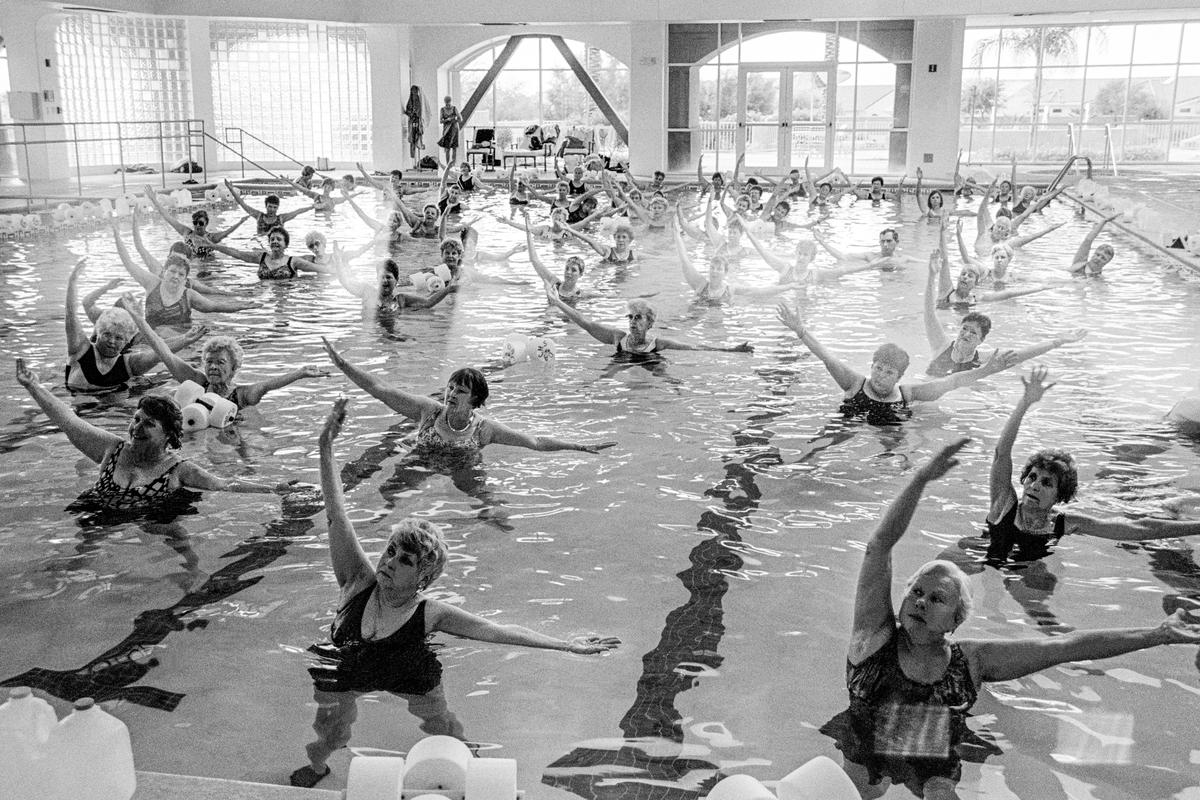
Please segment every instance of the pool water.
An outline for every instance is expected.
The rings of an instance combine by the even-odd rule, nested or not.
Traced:
[[[924,405],[902,429],[874,428],[838,417],[839,391],[824,369],[778,321],[771,302],[693,303],[666,233],[646,233],[635,242],[640,261],[629,269],[599,265],[590,250],[584,284],[602,296],[579,304],[588,317],[623,327],[626,297],[652,295],[661,336],[729,345],[750,340],[755,354],[672,352],[661,370],[612,362],[610,349],[550,312],[526,258],[481,268],[526,284],[468,286],[431,311],[410,313],[386,326],[362,317],[358,301],[329,279],[259,285],[249,264],[217,262],[210,277],[263,301],[256,311],[205,317],[214,332],[236,335],[246,350],[243,383],[325,360],[319,336],[331,337],[349,360],[410,390],[434,394],[460,365],[485,368],[493,387],[486,412],[517,429],[569,439],[618,441],[599,455],[489,447],[475,484],[410,467],[404,459],[413,427],[337,374],[272,392],[233,429],[187,436],[185,456],[216,472],[268,481],[317,481],[316,435],[334,397],[351,396],[348,425],[337,445],[352,519],[370,556],[380,552],[391,524],[411,514],[444,524],[452,556],[431,594],[493,619],[561,636],[598,633],[622,638],[615,653],[583,657],[438,637],[447,709],[490,755],[516,758],[526,797],[694,798],[725,773],[744,772],[773,781],[816,755],[840,756],[819,727],[845,707],[844,666],[855,580],[865,538],[915,466],[952,437],[972,436],[959,468],[930,488],[894,560],[897,579],[940,554],[968,560],[986,511],[990,449],[1021,388],[1014,370]],[[0,682],[32,682],[64,713],[75,696],[98,696],[130,726],[138,769],[282,783],[304,759],[314,711],[306,648],[324,636],[337,600],[322,514],[309,502],[209,492],[170,526],[86,519],[64,510],[97,474],[16,385],[11,366],[0,372],[4,409],[0,469]],[[1081,467],[1080,509],[1100,515],[1170,515],[1167,506],[1200,490],[1199,447],[1160,423],[1163,413],[1200,378],[1200,285],[1190,272],[1120,236],[1105,234],[1119,252],[1102,277],[983,308],[994,320],[988,345],[1016,348],[1083,326],[1090,336],[1041,358],[1058,384],[1028,416],[1015,453],[1050,444],[1072,449]],[[1195,648],[1175,646],[1058,668],[982,690],[970,726],[1003,753],[963,767],[962,798],[1200,797],[1196,728],[1200,697]],[[1193,540],[1124,544],[1068,537],[1053,557],[1023,573],[973,569],[977,609],[958,635],[1018,639],[1067,629],[1157,625],[1170,595],[1200,596]],[[62,373],[64,278],[77,257],[89,256],[80,294],[124,273],[104,229],[0,243],[0,344],[7,361],[23,355],[49,383]],[[896,341],[913,354],[912,381],[929,361],[920,312],[926,267],[921,262],[894,273],[865,273],[793,292],[814,335],[859,371],[882,340]],[[901,210],[862,203],[833,211],[819,226],[840,247],[874,248],[881,227],[900,225],[902,251],[923,260],[936,242],[937,226],[918,220],[910,195]],[[376,694],[362,699],[350,746],[355,752],[403,752],[424,735],[402,700]],[[1066,227],[1017,253],[1013,283],[1036,281],[1066,266],[1089,225],[1060,204],[1030,226],[1065,220]],[[84,418],[121,433],[139,392],[175,385],[159,372],[129,394],[73,400]],[[293,221],[293,253],[311,228],[352,247],[370,236],[358,218],[338,213]],[[552,337],[557,361],[499,368],[503,342],[513,332]],[[484,215],[479,225],[484,247],[503,250],[521,236]],[[734,269],[739,280],[766,285],[776,275],[751,252]],[[411,267],[438,263],[433,243],[406,243],[400,259]],[[538,252],[555,272],[578,246],[542,243]],[[146,226],[151,251],[164,254],[174,234],[156,219]],[[345,752],[335,757],[322,789],[345,785]],[[469,213],[510,211],[498,197],[472,200]],[[238,216],[223,206],[212,227],[230,225]]]

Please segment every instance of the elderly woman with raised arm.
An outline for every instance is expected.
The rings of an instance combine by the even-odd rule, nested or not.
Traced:
[[[955,749],[967,732],[966,717],[984,682],[1012,680],[1066,662],[1108,658],[1160,645],[1200,643],[1200,627],[1180,609],[1155,627],[1083,631],[1048,638],[1039,636],[1010,640],[950,639],[951,635],[971,616],[971,593],[967,576],[952,562],[937,560],[924,564],[906,583],[899,610],[893,604],[893,552],[910,524],[925,488],[957,465],[956,455],[969,441],[964,438],[942,449],[918,469],[887,511],[867,543],[858,577],[845,680],[850,697],[849,725],[838,744],[843,753],[845,769],[865,798],[881,797],[889,782],[903,785],[927,800],[951,800],[962,769]]]

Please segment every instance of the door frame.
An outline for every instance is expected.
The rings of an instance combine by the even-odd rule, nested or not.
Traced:
[[[765,123],[747,123],[746,115],[747,77],[750,72],[776,72],[779,77],[779,124],[780,134],[777,141],[776,161],[775,170],[790,168],[791,132],[795,122],[792,117],[794,94],[794,73],[799,72],[822,73],[826,74],[825,101],[825,135],[821,169],[829,169],[833,159],[836,109],[837,61],[824,61],[770,62],[742,62],[738,68],[737,111],[737,124],[738,134],[735,138],[735,155],[738,159],[745,155],[746,136],[751,127],[761,127]]]

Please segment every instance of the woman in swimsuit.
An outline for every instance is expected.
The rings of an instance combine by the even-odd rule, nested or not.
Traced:
[[[477,454],[487,444],[504,444],[543,452],[567,450],[595,453],[613,446],[616,442],[583,443],[527,434],[508,427],[476,413],[486,400],[489,392],[486,378],[478,371],[471,368],[459,369],[451,375],[445,388],[443,402],[410,393],[385,383],[344,359],[323,336],[324,347],[331,360],[352,382],[396,412],[418,423],[417,448],[434,454],[438,451],[455,451],[465,454]]]
[[[527,213],[525,219],[525,228],[527,240],[527,248],[532,266],[544,283],[556,291],[558,298],[573,306],[586,296],[592,297],[597,295],[586,292],[577,284],[585,270],[584,260],[578,255],[568,257],[564,265],[562,279],[557,278],[543,263],[537,253],[533,238],[533,232],[529,225]]]
[[[1065,223],[1058,223],[1031,234],[1016,234],[1018,227],[1030,216],[1053,200],[1063,190],[1059,189],[1054,192],[1046,195],[1020,214],[1011,218],[999,215],[993,223],[986,196],[980,203],[976,216],[977,222],[977,236],[975,244],[975,253],[981,257],[989,254],[994,244],[1004,242],[1014,249],[1021,247],[1061,227]],[[988,190],[989,194],[995,186],[994,180]]]
[[[449,550],[438,528],[428,521],[409,518],[393,526],[386,547],[374,566],[359,543],[344,497],[340,471],[334,457],[333,444],[344,424],[347,399],[336,400],[319,437],[320,471],[329,529],[330,557],[339,589],[338,610],[330,631],[331,645],[316,651],[326,656],[324,669],[314,669],[317,740],[306,747],[309,763],[291,774],[291,785],[310,787],[329,774],[328,756],[348,742],[358,697],[367,692],[387,691],[407,699],[411,710],[425,717],[422,729],[429,733],[463,733],[441,698],[441,666],[425,640],[440,631],[463,639],[588,655],[608,652],[621,644],[618,638],[592,635],[561,639],[514,624],[501,624],[466,611],[456,605],[423,594],[443,572]],[[420,712],[440,699],[443,712],[436,720]],[[443,730],[427,730],[440,724]]]
[[[332,192],[338,186],[333,178],[325,177],[320,184],[321,191],[317,192],[291,181],[284,180],[290,184],[300,193],[308,197],[313,201],[312,208],[313,212],[326,213],[333,211],[337,204],[347,201],[345,196],[333,197]]]
[[[1098,221],[1084,238],[1072,260],[1072,265],[1067,269],[1071,274],[1077,276],[1090,277],[1099,276],[1115,254],[1114,248],[1109,244],[1102,244],[1092,252],[1092,246],[1095,240],[1106,225],[1120,216],[1122,212],[1118,212]]]
[[[163,207],[158,199],[157,194],[151,187],[145,187],[145,195],[153,206],[168,224],[178,232],[187,246],[192,257],[204,257],[211,254],[210,243],[221,241],[231,234],[250,217],[245,215],[231,227],[223,231],[209,231],[207,227],[210,221],[208,212],[201,208],[191,214],[192,226],[188,226],[178,220]]]
[[[630,246],[634,237],[632,228],[626,224],[619,224],[614,228],[613,237],[615,243],[611,246],[604,245],[595,238],[569,227],[567,229],[570,235],[581,240],[593,248],[602,258],[602,263],[619,265],[632,263],[636,257]]]
[[[1200,642],[1200,624],[1190,623],[1181,608],[1154,628],[1083,631],[1059,636],[1002,641],[970,639],[950,640],[949,636],[972,615],[969,578],[952,562],[937,560],[924,565],[908,580],[898,614],[892,602],[892,552],[910,524],[924,489],[957,465],[955,456],[969,440],[963,439],[943,448],[919,469],[887,511],[867,543],[858,577],[846,672],[850,701],[849,730],[839,743],[846,771],[864,797],[880,797],[887,788],[884,780],[906,785],[916,794],[929,800],[953,799],[962,767],[955,749],[968,731],[965,720],[983,682],[1013,680],[1064,662],[1111,657],[1159,645]]]
[[[150,325],[156,328],[163,326],[187,327],[192,324],[192,311],[229,313],[259,307],[259,302],[246,299],[211,297],[201,294],[188,286],[190,263],[186,258],[171,255],[157,275],[142,267],[133,260],[120,235],[117,218],[112,219],[112,228],[117,250],[123,264],[132,277],[146,290],[145,316]]]
[[[329,274],[333,272],[332,266],[319,264],[315,261],[307,258],[287,255],[285,251],[290,244],[290,235],[285,228],[278,226],[269,231],[267,237],[269,251],[244,251],[217,244],[213,245],[215,250],[238,259],[258,266],[257,275],[260,280],[283,280],[297,277],[301,270]]]
[[[225,179],[225,184],[232,197],[243,209],[250,216],[256,220],[256,231],[258,235],[268,234],[271,229],[278,226],[283,226],[292,219],[304,213],[314,210],[311,206],[282,214],[278,213],[280,205],[280,199],[277,195],[269,194],[264,199],[264,211],[260,211],[247,205],[240,194],[229,179]]]
[[[168,350],[166,344],[135,310],[131,316],[148,343],[173,377],[181,383],[189,380],[232,402],[241,409],[258,404],[267,392],[283,388],[299,380],[330,376],[329,371],[313,366],[300,367],[277,377],[246,385],[236,385],[234,380],[243,360],[243,350],[236,340],[228,336],[211,336],[203,343],[198,370]]]
[[[178,452],[182,430],[182,416],[179,408],[172,399],[158,395],[143,395],[129,424],[125,438],[101,429],[79,418],[71,408],[40,383],[36,374],[26,367],[23,358],[16,358],[16,378],[50,419],[82,454],[101,466],[101,477],[87,495],[89,501],[114,509],[134,509],[150,507],[164,501],[180,489],[221,490],[240,492],[284,492],[292,490],[291,484],[280,484],[274,488],[243,480],[221,478],[181,458]]]
[[[615,356],[630,357],[651,357],[662,351],[671,349],[676,350],[752,353],[754,348],[747,342],[730,347],[688,343],[649,335],[656,319],[656,313],[653,307],[641,300],[628,301],[628,330],[600,324],[586,317],[559,298],[557,291],[552,286],[547,288],[547,297],[551,304],[558,308],[565,316],[601,343],[617,347]]]
[[[728,281],[729,258],[720,250],[710,258],[706,276],[700,273],[693,264],[685,246],[679,225],[673,220],[672,231],[683,274],[686,281],[695,294],[697,300],[715,304],[732,301],[735,295],[745,295],[756,298],[778,297],[781,292],[804,287],[802,283],[778,284],[762,287],[750,286],[740,282],[735,283]]]
[[[1067,534],[1085,534],[1118,541],[1131,541],[1200,535],[1200,520],[1170,520],[1147,518],[1134,521],[1117,518],[1096,519],[1077,512],[1056,511],[1056,504],[1070,502],[1076,492],[1078,477],[1074,459],[1066,451],[1058,449],[1040,449],[1028,459],[1020,475],[1021,495],[1019,499],[1012,483],[1012,448],[1025,414],[1055,384],[1046,382],[1047,370],[1038,366],[1021,379],[1025,390],[997,440],[990,478],[991,507],[987,519],[989,534],[989,562],[1000,563],[1007,559],[1028,560],[1042,558],[1060,537]]]
[[[970,385],[982,378],[1011,367],[1015,362],[1011,351],[997,351],[978,369],[955,373],[939,379],[913,384],[900,384],[900,379],[910,363],[908,354],[897,345],[888,343],[881,346],[874,352],[869,377],[855,371],[828,351],[807,329],[798,311],[781,304],[778,309],[779,318],[822,363],[844,393],[840,412],[848,416],[863,416],[868,423],[878,425],[898,424],[911,416],[910,402],[936,400],[949,391]]]

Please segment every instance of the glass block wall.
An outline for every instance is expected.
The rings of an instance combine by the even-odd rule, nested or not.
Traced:
[[[340,161],[371,161],[371,89],[367,42],[364,30],[355,26],[265,21],[213,20],[210,26],[215,136],[223,138],[226,127],[239,127],[299,161],[312,164],[321,156]],[[280,162],[285,157],[248,137],[242,137],[244,154],[250,159]],[[235,157],[227,150],[219,156],[223,161]]]
[[[103,139],[83,142],[67,150],[73,166],[126,165],[144,163],[158,169],[163,162],[169,167],[187,155],[186,125],[181,122],[169,125],[147,124],[151,120],[185,120],[192,115],[192,98],[184,19],[176,18],[78,12],[67,15],[57,27],[56,38],[61,96],[50,102],[63,108],[64,121],[77,124],[66,133],[80,139]],[[159,130],[166,136],[160,145]]]

